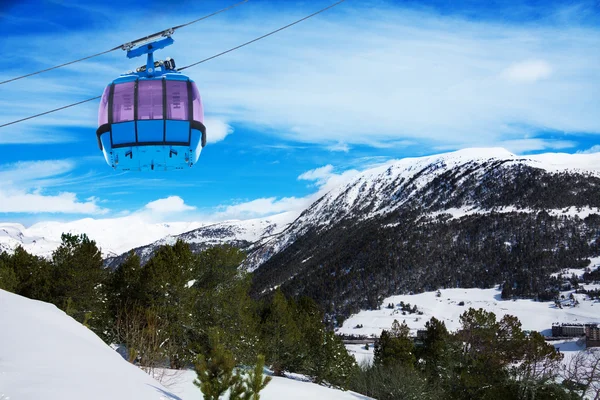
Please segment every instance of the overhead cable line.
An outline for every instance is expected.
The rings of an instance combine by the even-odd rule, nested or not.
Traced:
[[[250,0],[244,0],[237,3],[187,23],[172,27],[167,29],[139,39],[119,45],[111,49],[85,57],[68,62],[41,70],[20,76],[3,81],[0,81],[0,85],[4,84],[49,71],[73,64],[93,58],[121,49],[128,50],[137,44],[159,36],[170,36],[176,30],[201,21],[231,9],[248,2]]]
[[[341,0],[316,12],[282,27],[244,43],[212,56],[178,69],[180,71],[208,61],[216,58],[231,52],[267,37],[297,24],[330,9],[342,3],[347,0]],[[75,103],[34,115],[0,125],[0,128],[15,124],[24,121],[48,114],[101,98],[101,96],[97,96],[92,98],[91,98]]]
[[[241,48],[265,38],[288,28],[306,20],[321,13],[330,9],[340,4],[346,0],[341,0],[333,4],[316,12],[282,27],[254,39],[232,48],[207,58],[202,60],[183,67],[177,69],[180,71],[194,66],[205,62]]]
[[[61,110],[79,105],[88,102],[99,99],[103,96],[97,96],[92,98],[91,98],[74,103],[54,109],[44,112],[27,117],[4,124],[0,125],[0,128],[15,124],[21,122],[28,120],[48,114],[56,112]]]

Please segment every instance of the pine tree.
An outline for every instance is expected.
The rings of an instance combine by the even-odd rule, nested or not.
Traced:
[[[14,272],[17,284],[15,289],[15,293],[32,299],[55,303],[52,294],[53,277],[52,266],[47,260],[41,258],[30,254],[19,245],[10,256],[4,258],[7,266]]]
[[[453,366],[455,358],[454,351],[456,347],[454,342],[444,323],[433,317],[425,325],[426,332],[423,341],[423,345],[419,355],[420,359],[424,361],[424,370],[429,378],[436,382],[445,379],[451,379]]]
[[[191,353],[187,350],[190,346],[192,323],[192,307],[195,293],[187,286],[191,279],[194,266],[195,258],[186,242],[179,240],[172,246],[163,246],[157,250],[148,263],[141,269],[140,278],[140,291],[147,300],[147,305],[155,308],[160,318],[160,325],[165,328],[160,331],[164,344],[163,348],[165,357],[169,360],[171,368],[176,369],[181,368],[191,361]]]
[[[401,324],[395,319],[390,332],[384,329],[379,339],[375,344],[374,353],[374,364],[387,366],[394,365],[401,365],[408,369],[413,368],[415,360],[414,347],[414,343],[410,336],[410,330],[405,321]]]
[[[7,253],[3,252],[0,255],[0,288],[7,291],[14,292],[17,288],[19,283],[15,272],[9,263],[10,256]]]
[[[243,378],[237,380],[237,382],[232,387],[229,399],[232,400],[260,400],[260,391],[264,389],[272,379],[270,376],[263,377],[263,371],[265,359],[264,355],[258,355],[256,364],[253,369],[249,370]]]
[[[295,308],[295,304],[287,301],[281,291],[277,290],[274,295],[272,302],[268,305],[264,322],[262,325],[262,342],[265,347],[267,359],[271,365],[276,376],[283,376],[284,371],[288,370],[297,371],[300,367],[302,360],[302,334],[297,324]]]
[[[239,383],[240,377],[233,373],[235,363],[232,355],[230,351],[226,350],[220,340],[220,334],[217,329],[211,329],[209,336],[211,349],[207,358],[203,355],[198,355],[195,365],[195,369],[198,377],[193,383],[199,387],[207,400],[217,400],[231,387],[237,387],[235,394],[239,396]]]
[[[87,321],[96,333],[102,334],[103,330],[100,324],[100,317],[106,304],[102,294],[102,285],[106,283],[107,272],[104,268],[101,253],[94,241],[89,239],[85,234],[80,235],[65,234],[61,235],[62,243],[52,254],[52,262],[54,270],[53,301],[58,307],[64,310],[69,310],[69,314],[79,322]]]

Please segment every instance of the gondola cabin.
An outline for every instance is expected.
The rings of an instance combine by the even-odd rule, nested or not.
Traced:
[[[113,169],[123,171],[168,170],[188,168],[196,163],[206,142],[206,129],[204,125],[203,105],[197,86],[191,79],[176,70],[174,61],[170,59],[154,62],[152,55],[154,51],[172,43],[172,39],[169,37],[128,51],[129,58],[148,53],[148,61],[146,65],[116,79],[106,87],[102,96],[98,114],[97,139],[106,161]]]

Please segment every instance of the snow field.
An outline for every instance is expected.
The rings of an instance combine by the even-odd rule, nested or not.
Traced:
[[[68,316],[53,305],[28,299],[5,291],[0,290],[0,399],[9,400],[181,400],[140,369],[128,363],[91,331]]]
[[[534,330],[550,337],[552,323],[600,323],[600,302],[591,300],[584,295],[573,294],[580,303],[575,307],[567,306],[569,297],[574,291],[562,292],[566,300],[562,309],[556,307],[553,302],[538,302],[526,299],[512,300],[502,300],[500,289],[473,289],[441,289],[439,298],[435,292],[428,292],[412,295],[399,295],[385,298],[379,310],[363,310],[344,321],[343,326],[335,331],[339,334],[379,337],[383,329],[389,330],[394,320],[405,321],[411,330],[411,335],[416,335],[416,331],[425,327],[425,323],[434,317],[445,323],[449,331],[456,331],[460,326],[459,316],[471,307],[476,309],[481,308],[489,312],[495,312],[497,320],[508,314],[516,316],[521,321],[523,330]],[[577,339],[550,342],[566,355],[562,363],[567,364],[577,351],[585,350],[585,344]],[[359,363],[363,361],[372,362],[373,354],[373,345],[366,351],[363,345],[346,345],[347,350],[353,355]],[[424,315],[406,313],[404,316],[398,305],[401,301],[417,307]],[[586,289],[594,289],[600,287],[600,285],[584,285]],[[394,309],[386,308],[389,303],[394,303]],[[355,327],[362,324],[362,328]],[[464,302],[463,306],[458,304]]]
[[[0,290],[0,400],[194,400],[202,398],[201,392],[192,382],[197,378],[194,371],[157,370],[155,376],[162,378],[163,385],[140,369],[127,362],[91,331],[51,304],[33,300]],[[290,378],[275,377],[260,395],[263,400],[329,399],[334,400],[368,400],[368,398],[352,392],[345,392],[303,381],[301,375]]]
[[[378,337],[383,329],[389,329],[396,318],[401,323],[404,319],[414,335],[418,329],[424,329],[425,324],[431,317],[435,317],[445,323],[447,328],[452,331],[457,330],[460,326],[459,316],[471,307],[476,309],[481,308],[495,313],[498,319],[508,314],[518,317],[524,330],[535,330],[545,334],[550,331],[553,322],[571,322],[575,323],[600,322],[600,303],[586,299],[580,302],[579,306],[560,309],[556,307],[553,302],[539,302],[524,299],[516,300],[502,300],[500,289],[442,289],[440,298],[436,296],[436,292],[426,292],[421,294],[392,296],[384,299],[381,308],[377,310],[362,311],[349,317],[337,332],[345,334],[366,335],[374,335]],[[398,306],[401,301],[415,305],[424,315],[410,314],[403,315]],[[394,310],[385,308],[388,303],[394,303]],[[563,293],[567,299],[572,291]],[[361,323],[364,328],[354,328]],[[464,302],[464,306],[460,306],[459,302]]]

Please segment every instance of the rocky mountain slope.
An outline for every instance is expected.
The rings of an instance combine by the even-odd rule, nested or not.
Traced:
[[[403,292],[431,290],[441,287],[489,287],[503,282],[507,287],[507,293],[535,297],[551,296],[555,289],[549,274],[565,267],[586,267],[586,258],[598,255],[600,244],[600,154],[551,154],[520,157],[501,149],[469,149],[448,154],[396,161],[364,172],[351,182],[328,193],[302,213],[287,229],[254,245],[245,267],[255,271],[255,293],[262,294],[277,286],[294,295],[308,295],[316,299],[332,313],[344,315],[362,308],[373,308],[386,296]]]

